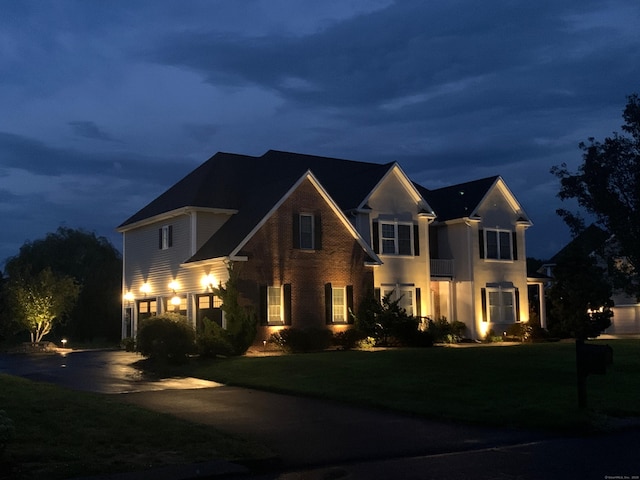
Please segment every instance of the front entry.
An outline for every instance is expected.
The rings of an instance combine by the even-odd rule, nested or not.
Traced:
[[[198,333],[202,333],[204,329],[204,317],[216,323],[224,329],[223,320],[222,302],[221,298],[213,294],[203,294],[196,297],[196,330]]]

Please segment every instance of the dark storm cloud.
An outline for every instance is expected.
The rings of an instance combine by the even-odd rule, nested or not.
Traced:
[[[401,2],[381,11],[359,16],[308,36],[245,37],[202,32],[184,32],[168,38],[154,53],[154,58],[170,64],[186,66],[200,72],[212,83],[234,85],[245,83],[269,87],[291,101],[312,104],[371,107],[394,99],[421,94],[429,95],[432,89],[474,78],[479,79],[479,89],[489,91],[489,95],[477,98],[475,103],[508,102],[515,93],[520,101],[526,101],[527,88],[567,89],[572,92],[596,88],[593,75],[574,76],[576,68],[587,73],[602,51],[585,52],[584,44],[595,34],[603,35],[611,32],[571,31],[568,18],[568,11],[563,2],[534,3],[492,2],[488,4],[453,2],[434,8],[433,2]],[[605,50],[616,59],[625,52],[619,51]],[[515,92],[502,92],[502,86],[510,86]],[[615,82],[617,78],[608,78],[607,83]],[[540,85],[538,78],[548,79]],[[637,71],[637,64],[629,69]],[[542,95],[552,94],[543,90]]]
[[[431,188],[501,174],[540,229],[528,231],[528,245],[541,256],[553,254],[556,247],[544,232],[563,229],[555,214],[557,185],[548,168],[563,161],[576,166],[582,156],[576,144],[590,136],[603,137],[619,128],[626,95],[640,90],[640,3],[623,0],[545,0],[534,2],[452,0],[439,2],[375,0],[326,1],[246,0],[242,2],[137,0],[126,3],[46,0],[35,2],[3,2],[0,23],[0,101],[6,114],[0,117],[0,212],[15,232],[14,245],[56,228],[61,221],[109,235],[113,228],[218,150],[258,156],[271,148],[385,163],[396,160],[412,178]]]
[[[108,134],[102,130],[92,121],[70,121],[69,124],[75,134],[81,137],[106,141],[114,141],[114,139]]]

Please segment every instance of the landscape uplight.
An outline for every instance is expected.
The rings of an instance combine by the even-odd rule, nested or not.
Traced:
[[[61,341],[61,342],[63,346],[63,348],[66,348],[67,340],[68,339],[64,338]]]

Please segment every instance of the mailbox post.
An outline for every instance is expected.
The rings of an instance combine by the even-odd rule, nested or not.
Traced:
[[[584,338],[576,338],[576,359],[577,373],[578,401],[579,407],[583,409],[587,407],[587,400],[586,379],[589,374],[597,374],[602,375],[606,373],[607,367],[613,363],[613,349],[608,345],[602,345],[586,344]]]

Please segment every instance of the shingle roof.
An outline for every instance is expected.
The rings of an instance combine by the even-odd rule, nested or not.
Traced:
[[[190,262],[226,256],[234,249],[306,171],[311,170],[315,176],[340,208],[344,211],[359,207],[393,164],[376,164],[270,150],[261,157],[255,157],[219,152],[120,225],[120,229],[169,211],[187,207],[232,209],[238,211],[215,233],[189,261]]]
[[[437,216],[436,220],[440,222],[455,219],[469,217],[474,211],[490,189],[500,177],[498,175],[477,180],[433,190],[429,190],[421,186],[416,184],[417,189],[431,207],[434,209]]]
[[[549,260],[548,263],[555,264],[562,260],[562,258],[571,255],[572,253],[577,253],[586,256],[603,248],[606,242],[611,236],[610,234],[595,224],[592,224],[579,234],[579,235],[575,237]]]

